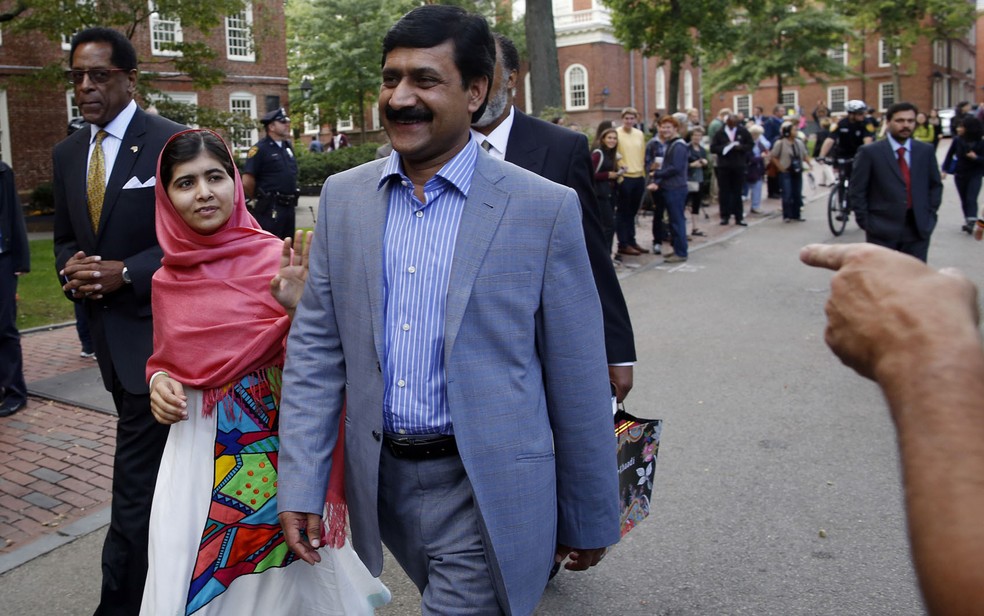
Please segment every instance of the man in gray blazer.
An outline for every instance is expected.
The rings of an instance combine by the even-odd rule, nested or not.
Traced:
[[[147,569],[147,544],[151,501],[168,428],[154,421],[144,369],[153,347],[150,292],[152,277],[162,258],[155,231],[154,188],[157,158],[168,138],[185,127],[158,116],[145,113],[133,100],[138,73],[136,52],[128,39],[119,32],[104,28],[91,28],[75,34],[70,48],[68,78],[74,85],[75,101],[88,124],[57,145],[53,151],[54,189],[54,248],[57,268],[68,298],[83,305],[90,325],[104,386],[112,393],[118,416],[111,519],[102,556],[103,584],[97,615],[138,613]]]
[[[849,191],[849,204],[855,212],[858,224],[866,233],[866,241],[911,255],[925,262],[927,258],[930,237],[935,227],[943,189],[939,168],[933,147],[911,138],[918,109],[912,103],[900,102],[891,106],[885,113],[889,131],[885,139],[861,147],[855,157]]]
[[[278,501],[288,545],[307,562],[318,560],[320,518],[343,405],[345,414],[345,476],[354,548],[373,574],[381,573],[383,542],[421,591],[424,614],[530,614],[536,608],[554,559],[572,558],[566,568],[582,570],[597,563],[619,536],[617,477],[611,416],[598,410],[610,405],[601,310],[586,252],[576,192],[487,155],[470,136],[469,126],[483,111],[494,64],[494,43],[486,20],[456,7],[426,4],[405,15],[384,38],[380,113],[395,151],[391,156],[331,177],[323,187],[307,285],[289,336],[283,387]]]

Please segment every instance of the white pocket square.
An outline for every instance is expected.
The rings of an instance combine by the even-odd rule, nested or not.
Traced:
[[[152,176],[145,182],[140,181],[137,176],[132,176],[128,182],[121,188],[125,190],[128,189],[132,189],[154,187],[156,184],[156,177]]]

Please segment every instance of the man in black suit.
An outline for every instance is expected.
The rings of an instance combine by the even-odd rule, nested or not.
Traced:
[[[20,336],[16,321],[16,293],[18,276],[30,271],[30,255],[23,213],[15,185],[14,173],[7,164],[0,162],[0,417],[7,417],[19,411],[27,402],[27,391],[23,373],[23,363]]]
[[[154,486],[168,428],[156,423],[151,413],[144,366],[153,348],[150,293],[151,279],[163,256],[155,232],[155,181],[157,157],[169,137],[184,127],[163,118],[145,113],[134,101],[138,70],[135,50],[126,37],[110,28],[92,28],[77,33],[72,39],[67,76],[74,86],[75,101],[88,125],[57,145],[53,154],[55,215],[54,242],[56,265],[67,296],[85,307],[104,384],[112,394],[118,415],[110,526],[103,549],[101,602],[95,614],[136,614],[139,610],[147,568],[148,524]]]
[[[743,207],[741,196],[746,170],[746,155],[754,148],[754,142],[749,132],[737,122],[737,116],[729,113],[725,119],[725,125],[713,137],[710,148],[712,153],[717,156],[715,166],[718,183],[718,191],[721,225],[727,225],[732,215],[737,225],[748,226],[743,219]]]
[[[856,215],[858,224],[866,233],[866,241],[911,255],[926,262],[931,234],[935,227],[943,189],[939,168],[933,147],[911,138],[918,110],[912,103],[901,102],[893,105],[885,112],[888,129],[887,138],[859,148],[854,162],[849,191],[849,202]]]
[[[589,150],[586,137],[582,134],[526,115],[512,106],[519,69],[519,55],[512,40],[496,32],[496,68],[486,111],[473,126],[473,136],[491,155],[524,168],[554,182],[571,187],[577,192],[582,208],[582,223],[589,257],[603,312],[610,380],[615,384],[618,400],[622,400],[632,387],[632,367],[636,359],[632,328],[626,304],[610,258],[612,246],[606,246],[592,180]]]

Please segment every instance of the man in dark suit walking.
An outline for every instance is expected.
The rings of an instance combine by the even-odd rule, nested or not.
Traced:
[[[515,164],[554,182],[573,188],[577,193],[582,209],[582,223],[589,257],[597,289],[602,305],[610,380],[615,384],[618,400],[622,400],[632,387],[632,366],[636,359],[633,333],[627,307],[610,258],[612,246],[606,246],[592,180],[589,150],[586,137],[582,134],[527,115],[514,108],[513,103],[519,68],[519,56],[513,41],[496,32],[496,68],[486,111],[472,127],[476,141],[495,157]]]
[[[849,202],[859,225],[866,233],[866,241],[911,255],[926,262],[931,233],[936,225],[938,209],[941,203],[943,187],[934,147],[911,138],[918,110],[912,103],[901,102],[893,105],[885,112],[888,129],[886,138],[860,148],[855,158],[849,191]]]
[[[96,614],[136,614],[139,610],[147,568],[148,524],[154,486],[168,428],[156,423],[151,413],[144,367],[153,347],[150,294],[151,280],[163,257],[155,233],[155,182],[157,157],[169,137],[185,127],[145,112],[133,101],[138,73],[136,52],[127,37],[112,29],[92,28],[77,33],[72,39],[67,77],[74,86],[75,101],[88,125],[57,145],[53,154],[55,215],[54,242],[56,265],[67,296],[85,307],[104,385],[112,393],[118,416],[110,527],[103,547],[101,600]]]
[[[736,114],[728,114],[725,119],[725,126],[717,132],[711,141],[710,151],[717,156],[715,164],[719,190],[718,191],[721,225],[727,225],[732,215],[737,225],[748,226],[743,219],[743,206],[741,198],[741,192],[745,177],[747,161],[746,156],[754,148],[754,142],[749,132],[737,122]]]

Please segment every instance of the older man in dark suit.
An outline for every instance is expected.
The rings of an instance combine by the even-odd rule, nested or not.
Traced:
[[[850,184],[849,203],[856,213],[857,222],[866,233],[867,241],[911,255],[925,262],[927,258],[930,237],[935,227],[943,189],[938,163],[932,146],[912,139],[917,109],[912,103],[900,102],[887,109],[888,134],[886,138],[860,148],[855,158]]]
[[[606,246],[592,180],[589,150],[586,137],[579,133],[526,115],[514,108],[513,101],[519,68],[519,57],[513,41],[496,32],[496,68],[486,112],[472,127],[476,141],[495,157],[517,165],[557,183],[571,187],[576,191],[582,208],[582,222],[590,263],[602,305],[610,380],[615,384],[618,398],[622,400],[632,387],[632,365],[636,359],[632,328],[626,304],[610,258],[611,246]]]
[[[23,373],[23,363],[20,336],[16,321],[16,293],[18,276],[30,271],[30,253],[23,213],[15,185],[14,173],[8,165],[0,161],[0,417],[8,417],[19,411],[27,402],[27,391]]]
[[[118,415],[111,521],[102,556],[103,576],[101,602],[96,614],[136,614],[139,609],[147,568],[147,540],[150,509],[155,482],[168,428],[156,423],[151,413],[144,369],[153,346],[150,295],[151,279],[163,255],[156,238],[154,189],[157,157],[169,137],[184,127],[141,110],[133,100],[138,73],[135,49],[121,33],[107,28],[93,28],[77,33],[72,39],[67,77],[74,86],[76,103],[88,125],[57,145],[53,152],[55,216],[54,244],[57,267],[67,296],[85,307],[104,384],[112,394]]]

